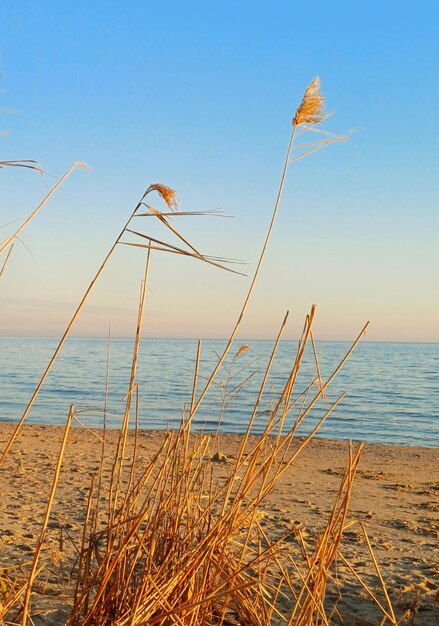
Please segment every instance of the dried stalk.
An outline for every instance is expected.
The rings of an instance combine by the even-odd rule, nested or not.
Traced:
[[[35,577],[39,556],[44,542],[47,526],[55,495],[65,448],[74,411],[73,405],[71,405],[65,428],[61,446],[53,479],[50,493],[42,526],[40,533],[39,540],[34,555],[25,595],[23,609],[21,624],[23,626],[27,626],[29,605],[32,587]]]

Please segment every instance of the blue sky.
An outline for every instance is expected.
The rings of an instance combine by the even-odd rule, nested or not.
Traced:
[[[12,133],[0,139],[3,159],[35,158],[53,175],[61,175],[74,160],[86,161],[92,170],[76,172],[24,235],[25,246],[17,246],[2,283],[1,333],[6,334],[60,334],[100,261],[142,192],[152,182],[162,182],[179,190],[182,209],[223,208],[234,220],[194,219],[178,223],[205,252],[246,259],[248,274],[254,267],[271,212],[294,112],[310,79],[319,74],[329,110],[336,112],[326,125],[336,133],[356,129],[349,143],[336,145],[291,166],[271,248],[242,333],[246,337],[272,337],[287,307],[293,313],[290,334],[295,336],[311,303],[318,303],[317,330],[322,340],[351,338],[367,319],[372,321],[369,340],[438,341],[438,260],[437,249],[439,186],[437,111],[439,103],[439,43],[437,2],[381,2],[208,2],[3,2],[0,8],[0,72],[4,72],[0,106],[18,110],[16,115],[2,115],[0,127]],[[145,332],[150,336],[225,337],[230,330],[249,282],[181,258],[154,257]],[[140,251],[120,250],[109,266],[76,330],[78,334],[105,334],[110,318],[116,335],[131,334],[143,260]],[[25,215],[45,193],[44,181],[34,173],[3,170],[0,174],[0,224]]]

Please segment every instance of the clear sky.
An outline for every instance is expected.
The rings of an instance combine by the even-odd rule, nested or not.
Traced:
[[[438,5],[437,1],[278,1],[202,2],[90,1],[60,2],[43,0],[0,3],[0,62],[1,82],[0,107],[17,109],[16,115],[0,115],[0,127],[12,133],[0,138],[1,159],[32,158],[57,177],[76,159],[90,164],[91,171],[77,170],[22,236],[27,247],[17,244],[1,283],[0,334],[59,335],[102,259],[144,189],[153,181],[169,185],[179,192],[182,211],[220,208],[235,219],[180,218],[178,225],[203,252],[246,260],[248,275],[253,271],[269,220],[281,172],[292,117],[307,84],[319,74],[329,110],[336,113],[326,124],[332,132],[356,130],[349,143],[336,144],[291,166],[269,254],[241,335],[248,338],[272,338],[286,309],[292,312],[289,336],[296,336],[311,303],[319,305],[315,332],[320,339],[349,339],[370,319],[369,340],[402,341],[438,341],[439,69]],[[230,331],[250,281],[188,259],[163,254],[153,256],[144,335],[170,337],[225,337]],[[118,249],[74,331],[81,335],[105,335],[110,320],[114,335],[132,335],[144,254],[137,249]],[[47,190],[41,177],[33,172],[0,170],[0,224],[27,215]]]

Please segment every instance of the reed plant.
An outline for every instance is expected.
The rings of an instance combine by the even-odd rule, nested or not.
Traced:
[[[105,433],[105,405],[100,467],[90,484],[75,572],[75,587],[67,626],[202,626],[238,625],[253,626],[318,626],[331,624],[337,615],[337,603],[330,604],[326,593],[337,562],[349,567],[382,613],[381,624],[398,624],[382,577],[366,534],[364,539],[370,549],[381,589],[380,594],[369,588],[342,553],[343,533],[349,525],[348,506],[363,445],[350,447],[346,467],[333,508],[314,547],[306,542],[300,528],[293,525],[282,537],[271,537],[261,522],[266,499],[343,398],[343,394],[330,403],[325,393],[366,331],[367,323],[329,378],[322,378],[313,331],[316,309],[313,305],[306,319],[286,381],[269,411],[263,411],[265,420],[262,436],[251,437],[256,420],[260,419],[261,406],[289,313],[283,318],[236,456],[228,462],[226,476],[217,476],[211,436],[193,431],[194,418],[224,365],[251,299],[272,234],[290,162],[346,137],[336,137],[318,127],[327,118],[317,78],[308,87],[292,121],[292,127],[279,188],[259,260],[232,332],[210,375],[201,384],[199,370],[203,345],[198,342],[191,397],[183,408],[178,430],[164,432],[161,446],[149,463],[138,462],[139,390],[137,370],[151,257],[159,252],[182,255],[236,273],[228,264],[232,260],[203,254],[174,225],[170,218],[207,214],[178,212],[176,192],[162,184],[151,184],[139,200],[83,295],[1,457],[0,465],[9,454],[25,420],[77,318],[108,261],[120,244],[145,249],[145,270],[140,292],[130,377],[109,480],[102,478],[107,451]],[[26,584],[18,589],[8,578],[11,592],[0,610],[0,620],[25,626],[32,623],[31,596],[72,419],[80,420],[73,405],[70,409],[40,533]],[[178,245],[152,237],[134,223],[155,218],[178,240]],[[305,388],[298,388],[298,378],[307,349],[313,352],[315,371]],[[298,430],[320,406],[319,418],[306,437],[298,438]],[[150,194],[158,194],[167,206],[163,212],[151,205]],[[318,133],[317,140],[299,140],[305,133]],[[243,345],[236,351],[233,363],[249,348]],[[135,439],[128,459],[127,447],[130,437]]]
[[[16,242],[20,240],[20,236],[38,214],[51,197],[65,181],[76,167],[88,168],[85,163],[75,162],[52,187],[33,211],[23,220],[18,219],[6,224],[0,224],[0,230],[14,223],[21,222],[21,223],[14,233],[0,242],[0,257],[4,255],[0,269],[0,279],[5,270]],[[37,161],[29,159],[22,159],[20,160],[0,160],[0,169],[7,168],[22,168],[35,171],[43,175],[47,174],[38,163]],[[12,113],[11,109],[0,109],[0,112],[5,112]],[[8,134],[3,131],[0,134]]]
[[[256,441],[250,437],[250,426],[225,479],[215,480],[215,458],[212,454],[212,438],[208,435],[192,433],[190,411],[183,410],[180,428],[165,435],[160,450],[146,467],[136,467],[135,453],[125,468],[125,474],[117,472],[118,489],[114,489],[114,471],[107,496],[108,510],[104,517],[92,514],[103,494],[96,495],[91,487],[86,517],[90,525],[80,547],[75,598],[68,626],[102,625],[173,624],[311,624],[329,623],[325,603],[325,591],[331,564],[337,556],[345,522],[351,489],[362,446],[351,453],[334,508],[315,555],[307,555],[307,572],[291,554],[290,540],[294,537],[303,546],[303,540],[294,527],[280,539],[272,540],[260,523],[264,501],[341,399],[339,398],[327,408],[308,437],[299,441],[295,435],[298,427],[309,414],[321,394],[320,390],[305,402],[291,402],[297,373],[300,368],[314,315],[313,310],[306,320],[306,327],[288,378],[262,434]],[[120,467],[122,443],[128,435],[125,423],[121,431],[112,470]],[[282,323],[266,372],[268,376],[284,327]],[[288,608],[281,611],[278,604],[281,598]],[[297,413],[291,422],[291,412]]]

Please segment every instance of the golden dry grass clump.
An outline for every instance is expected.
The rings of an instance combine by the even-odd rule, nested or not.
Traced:
[[[341,540],[352,483],[361,448],[351,458],[329,521],[318,544],[311,550],[294,528],[278,541],[270,538],[260,523],[262,512],[258,506],[284,471],[285,455],[289,464],[297,453],[297,448],[290,448],[281,438],[274,447],[268,435],[246,449],[248,454],[231,467],[229,477],[220,483],[212,479],[213,467],[209,457],[209,437],[189,435],[189,423],[183,423],[180,431],[165,436],[161,451],[145,469],[127,467],[127,474],[139,477],[132,481],[128,492],[120,493],[119,503],[113,500],[108,513],[109,523],[102,527],[93,513],[98,494],[92,492],[87,537],[80,549],[75,600],[67,626],[171,626],[175,624],[182,626],[266,626],[285,624],[308,626],[327,623],[330,611],[324,607],[327,581]],[[306,555],[306,563],[301,561],[301,549]],[[299,549],[293,550],[292,542],[296,541]]]
[[[136,337],[126,411],[113,462],[110,487],[104,490],[91,484],[76,572],[76,592],[67,626],[243,626],[314,626],[329,625],[335,606],[327,603],[326,589],[333,572],[344,530],[352,486],[362,449],[351,450],[339,491],[324,531],[314,547],[308,544],[294,526],[277,540],[270,537],[260,522],[264,501],[341,399],[326,407],[318,424],[306,438],[297,440],[296,431],[349,356],[363,333],[357,339],[333,374],[312,397],[308,397],[310,386],[299,404],[292,399],[297,377],[311,333],[315,307],[305,321],[304,330],[291,371],[259,439],[251,440],[250,436],[263,392],[263,383],[237,454],[220,480],[214,477],[215,457],[211,456],[210,436],[191,434],[191,424],[196,411],[194,400],[187,414],[183,409],[180,429],[165,435],[160,449],[146,466],[138,465],[136,448],[138,443],[137,428],[134,433],[134,452],[127,459],[126,448],[129,426],[130,398],[134,389],[140,332]],[[283,330],[282,325],[263,379],[268,377]],[[397,624],[391,609],[385,602],[382,609],[393,625]],[[198,349],[193,388],[195,394],[200,354]],[[141,323],[144,300],[140,299],[138,329]],[[290,416],[293,410],[298,411],[295,419]],[[99,475],[103,472],[103,455]]]
[[[269,537],[261,524],[262,504],[338,402],[325,411],[318,426],[303,441],[296,438],[296,430],[322,395],[320,390],[300,408],[296,418],[287,426],[287,417],[297,405],[291,399],[300,367],[311,332],[314,309],[307,318],[295,361],[278,401],[268,417],[263,434],[256,441],[249,438],[262,394],[262,387],[235,460],[231,460],[225,478],[215,479],[210,436],[190,434],[195,409],[193,401],[187,415],[183,410],[180,428],[174,433],[166,433],[159,451],[145,467],[138,466],[136,450],[127,460],[126,451],[129,423],[129,401],[114,460],[110,487],[106,492],[91,486],[76,573],[76,590],[68,626],[173,626],[271,626],[275,625],[316,626],[329,623],[330,607],[325,606],[326,587],[342,538],[353,480],[361,453],[361,447],[351,453],[335,504],[324,532],[314,549],[307,546],[294,527],[278,540]],[[280,341],[281,331],[266,371],[267,378]],[[137,361],[138,334],[133,354],[133,372]],[[197,385],[198,352],[194,381],[193,396]],[[291,540],[296,540],[298,549],[292,550]],[[130,390],[135,388],[135,380],[132,374]],[[338,369],[353,350],[355,342]],[[142,303],[138,310],[141,321]]]
[[[320,87],[320,81],[319,77],[316,77],[307,88],[304,94],[302,101],[299,106],[293,119],[293,125],[298,126],[304,124],[316,124],[322,122],[324,118],[324,95],[319,91]]]

